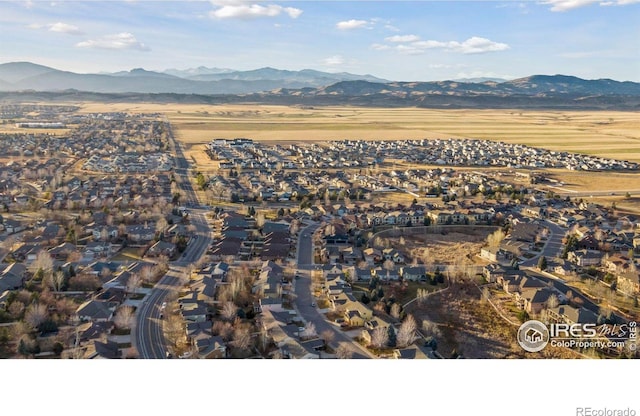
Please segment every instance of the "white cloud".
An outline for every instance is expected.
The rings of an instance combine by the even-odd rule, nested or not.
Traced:
[[[49,31],[74,35],[80,35],[84,33],[77,27],[77,26],[60,22],[58,22],[53,24],[49,25]]]
[[[147,51],[151,50],[147,46],[137,40],[133,34],[125,32],[116,34],[108,35],[96,39],[83,41],[76,44],[76,47],[83,48],[107,49],[116,50],[124,50],[128,49],[132,50]]]
[[[548,5],[551,5],[551,11],[560,12],[566,11],[578,8],[592,4],[597,2],[600,0],[545,0],[541,3]]]
[[[640,0],[604,0],[606,1],[598,0],[543,0],[542,4],[553,6],[549,10],[556,12],[563,12],[574,9],[598,3],[601,6],[623,6],[633,4],[640,3]]]
[[[84,34],[77,26],[60,22],[55,23],[47,24],[40,24],[34,23],[27,26],[30,29],[40,30],[43,29],[47,29],[48,31],[73,35],[79,35]]]
[[[217,0],[210,2],[218,8],[208,13],[211,17],[219,19],[250,19],[262,17],[276,17],[282,14],[285,14],[294,19],[298,18],[303,12],[301,9],[290,7],[285,7],[275,4],[262,5],[244,1],[232,0]]]
[[[492,52],[504,51],[510,48],[507,44],[492,41],[488,39],[479,37],[472,37],[462,42],[454,41],[447,41],[447,42],[432,40],[403,41],[398,37],[392,37],[384,39],[390,42],[401,43],[395,46],[376,44],[372,45],[372,49],[379,50],[384,50],[392,48],[401,53],[414,55],[424,53],[428,50],[433,49],[439,49],[451,52],[466,54],[478,54]]]
[[[328,66],[339,66],[344,64],[345,60],[343,56],[339,55],[336,55],[329,57],[322,60],[323,65]]]
[[[412,42],[419,41],[419,37],[415,35],[397,35],[385,38],[385,41],[390,42],[398,43],[407,42]]]
[[[365,28],[369,26],[369,22],[365,20],[361,20],[351,19],[352,20],[343,21],[336,23],[336,27],[341,30],[350,30],[354,29]]]
[[[510,48],[508,45],[504,43],[494,42],[488,39],[479,37],[472,37],[461,43],[455,42],[449,42],[449,46],[451,50],[463,53],[464,54],[474,54],[492,52],[504,51]]]
[[[371,45],[371,49],[376,50],[388,50],[392,48],[388,45],[376,43],[375,43]]]

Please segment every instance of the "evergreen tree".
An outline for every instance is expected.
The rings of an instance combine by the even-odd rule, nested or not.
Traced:
[[[395,331],[392,325],[389,325],[388,328],[388,340],[387,345],[392,348],[396,346],[397,339]]]
[[[539,259],[537,266],[541,271],[543,271],[547,269],[547,261],[545,256],[541,256]]]

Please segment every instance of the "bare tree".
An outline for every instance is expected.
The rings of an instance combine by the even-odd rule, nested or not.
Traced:
[[[302,332],[301,330],[300,337],[303,338],[313,338],[317,336],[317,334],[315,326],[316,325],[311,322],[307,322],[304,328]]]
[[[300,224],[299,220],[296,219],[292,221],[289,228],[290,235],[294,236],[295,235],[297,234],[300,228]]]
[[[22,315],[25,310],[25,304],[22,302],[15,300],[9,305],[8,311],[14,319],[18,320]]]
[[[121,329],[129,329],[132,323],[134,315],[134,309],[130,306],[120,306],[117,310],[115,315],[114,322],[115,326]]]
[[[389,340],[388,328],[380,326],[373,330],[371,337],[371,346],[379,349],[385,347]]]
[[[547,308],[551,308],[549,309],[556,308],[559,304],[559,300],[556,294],[551,294],[547,300]]]
[[[503,230],[502,229],[498,229],[487,237],[487,241],[489,248],[494,249],[498,249],[502,241],[506,236]]]
[[[215,321],[212,327],[212,332],[214,335],[218,335],[222,337],[226,341],[230,340],[233,333],[233,329],[232,325],[228,322],[219,321]]]
[[[385,260],[383,264],[383,268],[388,271],[391,271],[395,269],[395,264],[392,260],[388,259],[389,260]]]
[[[242,325],[234,329],[233,335],[233,339],[231,343],[236,348],[243,350],[247,350],[251,343],[251,337],[248,326]]]
[[[324,341],[325,345],[326,345],[330,344],[335,338],[335,334],[333,330],[328,329],[323,331],[320,333],[320,338]]]
[[[44,283],[49,287],[55,292],[61,291],[63,284],[64,286],[65,278],[64,273],[59,270],[54,273],[48,275],[44,277]]]
[[[353,355],[353,352],[347,343],[343,342],[339,344],[339,345],[336,352],[336,357],[339,359],[351,359]]]
[[[481,301],[484,302],[488,301],[490,298],[490,292],[488,288],[486,287],[485,286],[482,290]]]
[[[34,274],[38,273],[38,271],[42,271],[44,277],[48,275],[52,272],[54,264],[52,259],[50,255],[47,251],[43,250],[37,253],[36,258],[30,266],[29,270]]]
[[[255,214],[256,225],[258,229],[262,229],[265,223],[265,216],[263,212],[260,212]]]
[[[391,307],[390,313],[392,317],[393,317],[396,319],[400,319],[401,311],[400,305],[396,303],[393,303],[393,305]]]
[[[402,323],[398,331],[397,340],[397,345],[400,347],[405,347],[412,344],[417,338],[416,329],[417,331],[417,325],[415,320],[412,315],[408,315]]]
[[[45,321],[48,317],[48,313],[47,308],[44,304],[40,303],[30,304],[25,313],[25,320],[28,324],[34,328],[36,328]]]
[[[233,321],[236,317],[238,308],[237,307],[233,302],[229,301],[228,301],[224,303],[222,308],[221,315],[225,320],[229,321]]]
[[[134,294],[136,293],[137,289],[141,286],[142,282],[142,276],[138,273],[132,273],[129,277],[129,278],[126,285],[126,289],[127,293]]]
[[[165,338],[168,342],[168,343],[172,348],[176,348],[185,339],[184,324],[182,317],[176,313],[169,313],[164,320],[163,328],[165,336]]]
[[[433,337],[435,338],[441,336],[441,332],[436,323],[433,322],[428,320],[423,320],[422,325],[422,331],[424,336],[427,337]]]

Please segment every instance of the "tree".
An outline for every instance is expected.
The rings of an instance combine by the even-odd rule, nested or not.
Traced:
[[[353,354],[353,352],[349,346],[348,343],[342,342],[341,342],[338,347],[336,353],[336,358],[341,359],[351,359]]]
[[[114,322],[115,326],[120,329],[127,329],[131,328],[131,325],[133,321],[134,313],[134,309],[130,306],[120,306],[117,310],[115,315]]]
[[[225,320],[230,321],[234,320],[236,316],[237,311],[237,307],[236,306],[233,302],[229,301],[228,301],[223,304],[222,312],[221,310],[221,315]]]
[[[400,319],[401,313],[401,308],[399,304],[397,303],[393,303],[393,304],[391,307],[390,313],[392,317],[396,319]]]
[[[555,308],[559,305],[559,301],[558,297],[554,294],[551,294],[547,300],[547,308],[551,308],[549,309]]]
[[[315,324],[311,322],[307,322],[304,328],[302,332],[301,330],[300,337],[303,338],[315,338],[317,335]]]
[[[389,340],[388,329],[380,326],[373,330],[371,337],[371,345],[373,348],[380,349],[385,347]]]
[[[320,335],[320,339],[322,339],[325,345],[325,346],[329,344],[334,340],[335,336],[335,335],[334,331],[333,331],[329,329],[322,331]]]
[[[408,315],[404,320],[400,326],[397,336],[397,345],[402,348],[406,347],[412,344],[417,338],[416,329],[417,331],[417,325],[415,320],[412,315]]]
[[[427,337],[431,337],[436,338],[442,335],[436,323],[433,322],[428,320],[423,320],[422,325],[422,331],[424,336]]]
[[[397,342],[397,336],[395,330],[391,324],[387,328],[387,346],[392,348],[396,346]]]
[[[168,343],[172,348],[176,348],[179,344],[185,338],[184,325],[183,320],[179,314],[170,313],[164,321],[163,329],[164,329],[165,338],[168,342]]]
[[[126,289],[127,293],[134,294],[136,293],[137,289],[141,286],[142,282],[142,276],[138,273],[135,273],[131,274],[127,282]]]
[[[539,269],[539,270],[543,271],[547,269],[547,261],[545,256],[541,256],[539,259],[537,266]]]
[[[44,322],[45,322],[48,317],[48,313],[47,308],[44,304],[39,303],[35,303],[30,305],[27,309],[25,313],[25,321],[34,328],[36,328]]]
[[[506,236],[505,232],[501,229],[498,229],[487,237],[487,242],[490,249],[495,249],[499,248],[502,241]]]
[[[233,339],[231,343],[234,347],[243,350],[247,350],[251,343],[251,337],[249,329],[246,325],[241,325],[234,329],[233,334]]]
[[[54,264],[53,260],[47,251],[42,250],[37,254],[36,258],[29,268],[29,269],[34,275],[40,273],[42,274],[42,277],[48,276],[52,273]]]

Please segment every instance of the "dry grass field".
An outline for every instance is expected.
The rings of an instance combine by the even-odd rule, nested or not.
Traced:
[[[636,112],[589,111],[482,110],[451,110],[406,108],[316,107],[310,108],[269,105],[239,105],[162,104],[140,103],[69,103],[81,106],[81,113],[119,111],[135,113],[161,113],[172,122],[177,138],[185,144],[187,157],[193,157],[202,171],[212,171],[218,166],[203,155],[204,144],[215,138],[227,138],[246,137],[261,141],[293,142],[349,139],[370,140],[384,140],[422,138],[476,138],[523,144],[555,150],[582,153],[640,162],[640,115]],[[552,175],[566,184],[564,189],[585,191],[594,190],[624,190],[640,188],[640,176],[636,173],[591,173],[551,170]],[[12,125],[2,125],[0,132],[40,132],[36,130],[19,129]],[[68,131],[51,129],[45,132],[56,135],[64,135]]]
[[[308,108],[267,105],[202,105],[180,104],[136,104],[128,103],[112,104],[84,103],[81,112],[117,111],[140,112],[158,112],[166,115],[174,125],[179,138],[187,143],[205,143],[214,138],[246,137],[266,141],[317,141],[346,139],[381,140],[416,138],[475,138],[517,143],[563,151],[593,154],[606,157],[640,161],[640,118],[637,112],[588,111],[480,110],[453,110],[402,108],[320,107]]]

